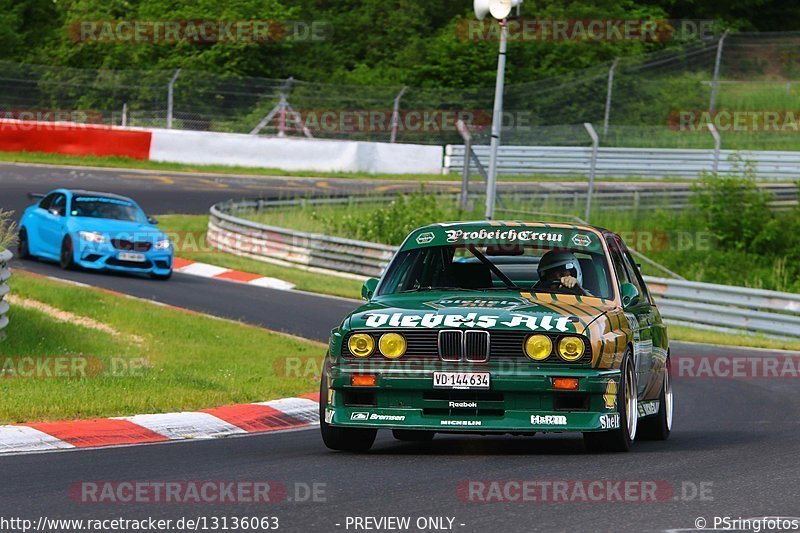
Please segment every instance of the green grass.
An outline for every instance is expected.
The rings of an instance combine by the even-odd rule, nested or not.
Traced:
[[[123,334],[118,336],[71,324],[60,323],[41,311],[12,306],[6,340],[2,342],[0,360],[6,365],[23,357],[86,357],[89,361],[86,377],[50,378],[0,377],[0,424],[48,420],[59,420],[192,410],[222,405],[266,400],[308,393],[316,389],[316,376],[281,375],[285,357],[322,358],[325,349],[324,345],[270,332],[256,327],[189,313],[92,289],[53,281],[17,271],[12,279],[12,293],[19,297],[36,300],[65,311],[107,324]],[[116,375],[107,371],[115,364],[119,368],[144,362],[144,369]],[[128,335],[137,335],[145,340],[141,345]]]
[[[305,271],[298,269],[280,266],[234,255],[212,249],[206,242],[208,215],[163,215],[159,217],[159,228],[171,235],[177,244],[176,255],[182,258],[212,264],[218,266],[280,279],[293,283],[298,290],[358,299],[361,297],[361,282],[355,280]]]
[[[800,351],[800,340],[784,340],[774,339],[759,335],[735,334],[698,329],[680,325],[669,325],[668,330],[670,340],[727,346],[747,347],[780,350]]]

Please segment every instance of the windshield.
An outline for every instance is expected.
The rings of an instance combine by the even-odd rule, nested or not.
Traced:
[[[145,215],[136,205],[131,202],[114,198],[91,196],[75,196],[72,201],[72,207],[71,216],[97,218],[145,223],[147,220]]]
[[[509,290],[579,295],[608,299],[613,299],[608,263],[605,254],[582,249],[541,247],[534,245],[483,245],[463,244],[420,248],[399,252],[385,273],[378,295],[443,290],[474,291]]]

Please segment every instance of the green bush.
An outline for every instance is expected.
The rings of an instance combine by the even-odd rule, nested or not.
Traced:
[[[462,212],[449,202],[445,202],[433,194],[426,193],[423,189],[417,192],[403,195],[399,194],[390,202],[365,211],[360,209],[349,210],[345,213],[326,213],[315,211],[309,213],[312,219],[331,229],[330,233],[348,236],[352,239],[396,245],[400,245],[412,230],[428,224],[445,221],[454,221],[462,219]]]
[[[752,165],[738,160],[742,171],[736,175],[722,176],[717,174],[705,173],[701,176],[701,183],[696,188],[693,200],[707,231],[715,238],[714,250],[703,257],[695,257],[690,267],[696,270],[702,264],[706,271],[699,273],[701,278],[721,279],[739,285],[746,285],[777,290],[800,291],[800,205],[786,211],[773,211],[769,206],[771,195],[757,187],[755,170]]]
[[[16,224],[11,219],[13,212],[7,211],[0,209],[0,250],[5,249],[16,242]]]

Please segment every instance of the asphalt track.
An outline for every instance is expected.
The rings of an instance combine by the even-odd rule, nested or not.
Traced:
[[[326,451],[315,430],[205,441],[17,456],[0,458],[0,518],[126,518],[130,519],[198,517],[279,516],[282,531],[357,531],[346,527],[348,517],[409,516],[413,525],[418,517],[454,517],[453,531],[638,531],[695,530],[695,520],[703,516],[711,527],[713,517],[800,516],[798,480],[800,476],[800,397],[796,379],[675,379],[676,427],[669,442],[639,442],[628,455],[586,455],[579,435],[569,434],[540,437],[438,437],[429,445],[399,443],[385,433],[368,456]],[[65,273],[45,262],[26,262],[22,268],[46,275],[70,279],[190,309],[206,312],[320,340],[355,304],[351,301],[266,289],[180,275],[167,282],[81,272]],[[285,484],[293,501],[294,487],[322,483],[324,493],[311,502],[285,501],[269,505],[137,504],[88,504],[70,498],[70,488],[81,481],[271,481]],[[600,480],[655,481],[674,490],[662,502],[472,503],[459,498],[458,487],[467,480]],[[721,353],[765,357],[767,352],[673,343],[673,355],[698,357]],[[3,168],[0,205],[5,208],[10,183]],[[194,200],[199,205],[228,192],[205,191]],[[166,187],[156,190],[174,205],[178,196]],[[76,182],[92,189],[91,178],[75,177]],[[154,195],[153,212],[160,211]]]

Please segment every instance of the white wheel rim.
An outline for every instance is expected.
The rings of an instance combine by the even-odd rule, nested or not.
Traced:
[[[638,425],[638,401],[635,374],[632,369],[632,365],[629,364],[626,373],[625,401],[626,409],[627,426],[629,437],[632,441],[635,438]]]
[[[669,362],[668,361],[665,369],[664,378],[665,404],[667,429],[671,431],[673,422],[673,395],[670,374]]]

